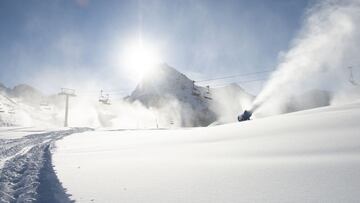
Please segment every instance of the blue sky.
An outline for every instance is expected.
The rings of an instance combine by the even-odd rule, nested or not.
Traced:
[[[100,88],[127,89],[133,88],[136,83],[123,71],[124,67],[116,62],[123,60],[119,54],[127,42],[138,36],[140,31],[144,40],[158,46],[161,54],[161,59],[165,62],[194,79],[208,78],[273,69],[277,66],[278,54],[287,50],[300,27],[304,13],[313,1],[299,0],[226,0],[222,1],[198,0],[135,0],[131,1],[109,0],[105,1],[85,0],[53,0],[49,1],[37,0],[1,0],[0,8],[0,81],[9,87],[21,83],[29,83],[47,92],[51,92],[62,86],[75,86],[76,82],[96,80],[96,85]],[[259,84],[249,84],[243,86],[250,91],[255,92],[259,91]]]

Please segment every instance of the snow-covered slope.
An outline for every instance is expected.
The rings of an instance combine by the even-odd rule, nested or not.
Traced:
[[[132,101],[139,101],[148,107],[165,108],[173,115],[180,114],[180,126],[206,126],[220,119],[229,122],[229,119],[224,119],[223,116],[224,112],[222,107],[226,106],[234,114],[242,111],[241,104],[252,99],[252,96],[248,94],[241,88],[237,85],[233,85],[226,87],[215,89],[203,87],[195,85],[191,79],[166,64],[162,64],[151,71],[155,74],[146,75],[127,100]],[[233,119],[232,121],[236,118],[236,115],[232,115]],[[174,118],[169,118],[174,120],[178,120]]]
[[[6,96],[4,92],[0,93],[0,127],[7,126],[12,126],[19,125],[21,121],[21,123],[27,122],[24,120],[19,119],[19,113],[20,115],[21,113],[23,118],[25,119],[26,115],[23,114],[24,112],[22,112],[18,111],[18,103],[7,96]]]
[[[50,131],[50,129],[18,128],[8,128],[0,128],[0,203],[25,202],[45,202],[47,203],[62,202],[60,203],[69,202],[68,196],[62,188],[51,165],[51,155],[50,150],[53,143],[58,139],[76,132],[91,130],[87,128],[57,129]]]
[[[56,171],[60,180],[72,198],[80,202],[210,202],[358,202],[360,195],[358,191],[360,187],[360,101],[346,105],[321,108],[249,121],[212,127],[177,130],[115,131],[102,130],[70,136],[57,142],[57,148],[53,156]]]
[[[0,92],[0,126],[21,126],[25,127],[32,126],[37,126],[48,127],[53,126],[59,123],[59,119],[56,117],[58,113],[54,111],[53,107],[49,105],[45,106],[40,104],[34,105],[37,103],[29,104],[28,102],[24,102],[22,98],[12,97],[8,96],[5,92]]]

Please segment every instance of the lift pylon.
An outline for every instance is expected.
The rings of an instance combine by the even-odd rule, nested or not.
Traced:
[[[64,127],[68,127],[68,117],[69,101],[69,97],[74,97],[76,96],[75,91],[74,89],[65,88],[61,88],[61,92],[58,94],[61,95],[65,96],[65,114]]]

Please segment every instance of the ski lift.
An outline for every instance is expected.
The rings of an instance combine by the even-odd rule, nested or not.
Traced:
[[[51,107],[47,101],[42,101],[39,106],[40,106],[40,109],[43,110],[51,110]]]
[[[101,90],[100,93],[99,102],[104,103],[102,104],[110,105],[111,103],[110,104],[109,94],[104,95],[103,92],[103,90]]]
[[[349,68],[348,66],[350,74],[349,77],[349,81],[352,85],[359,86],[359,82],[358,84],[354,79],[353,72],[353,67],[350,66]]]
[[[207,88],[204,98],[211,100],[212,100],[211,94],[210,91],[210,86],[208,85],[205,87]]]
[[[40,105],[40,107],[48,107],[50,105],[46,102],[41,102]]]
[[[200,96],[200,91],[196,88],[195,83],[195,81],[193,81],[193,84],[192,95],[196,96]]]

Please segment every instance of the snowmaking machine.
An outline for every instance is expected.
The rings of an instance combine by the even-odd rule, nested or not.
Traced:
[[[250,120],[251,117],[253,112],[249,110],[245,110],[243,114],[238,116],[238,121],[240,122]]]

